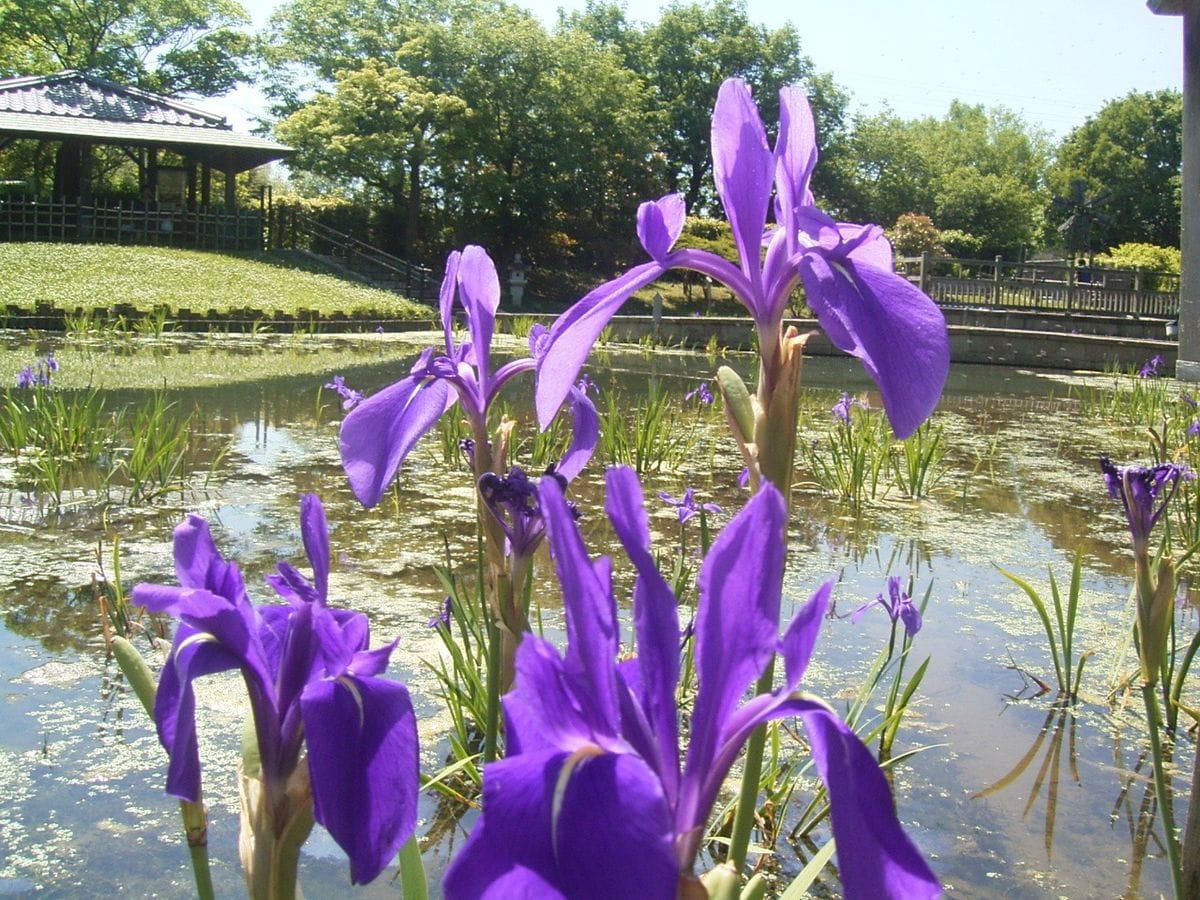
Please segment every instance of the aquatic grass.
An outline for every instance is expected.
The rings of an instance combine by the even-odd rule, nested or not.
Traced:
[[[1050,599],[1053,605],[1054,618],[1050,617],[1049,608],[1042,596],[1029,582],[999,566],[998,570],[1026,594],[1038,615],[1048,644],[1060,695],[1072,703],[1076,703],[1085,662],[1094,654],[1094,650],[1085,651],[1076,659],[1074,653],[1074,636],[1081,584],[1083,551],[1080,547],[1076,552],[1065,604],[1053,571],[1049,570]]]
[[[132,504],[150,502],[172,491],[182,491],[185,486],[185,463],[189,448],[189,435],[193,415],[178,416],[175,402],[167,401],[162,391],[156,391],[149,400],[133,410],[128,433],[130,445],[118,452],[112,471],[127,487],[126,502]]]
[[[937,484],[945,473],[942,465],[946,452],[946,447],[943,441],[944,429],[940,424],[935,428],[931,421],[927,419],[910,437],[893,443],[892,468],[896,483],[907,496],[917,498],[927,495]]]
[[[1172,381],[1166,378],[1142,376],[1137,368],[1108,365],[1100,385],[1090,385],[1080,389],[1072,388],[1071,394],[1078,399],[1084,418],[1098,419],[1128,426],[1143,426],[1148,423],[1156,423],[1171,416],[1172,410],[1179,402]]]
[[[684,421],[676,401],[658,381],[650,380],[644,399],[635,404],[630,415],[627,402],[616,389],[606,392],[604,407],[600,414],[601,430],[597,451],[608,464],[630,466],[640,475],[651,472],[674,471],[691,456],[698,442],[695,419],[689,422]]]
[[[861,510],[867,502],[877,499],[887,488],[894,439],[885,418],[877,411],[860,406],[843,418],[835,413],[833,430],[826,433],[825,441],[799,442],[798,455],[804,468],[821,488],[848,503],[853,510]]]

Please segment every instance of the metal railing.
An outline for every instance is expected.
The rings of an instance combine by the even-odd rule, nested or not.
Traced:
[[[294,210],[276,208],[270,218],[269,232],[271,248],[305,250],[330,261],[374,286],[400,293],[411,299],[423,300],[436,298],[439,282],[433,270],[388,253],[363,241],[325,225]]]

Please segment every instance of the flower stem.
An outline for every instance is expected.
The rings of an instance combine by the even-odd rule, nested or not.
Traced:
[[[1171,874],[1174,897],[1180,900],[1185,897],[1180,860],[1180,851],[1175,829],[1171,789],[1164,763],[1160,737],[1161,715],[1154,683],[1143,682],[1142,693],[1145,704],[1153,765],[1155,791],[1164,833],[1164,840]]]
[[[747,744],[741,786],[731,835],[728,862],[739,874],[744,867],[749,846],[750,834],[756,818],[758,792],[761,776],[766,734],[766,724],[757,726],[752,733]],[[773,683],[774,661],[773,657],[756,684],[755,695],[770,692]]]

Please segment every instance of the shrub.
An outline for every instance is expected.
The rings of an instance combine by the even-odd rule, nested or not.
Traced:
[[[886,232],[892,243],[895,254],[902,257],[918,256],[927,251],[935,255],[943,256],[947,254],[941,242],[941,234],[929,216],[910,212],[899,216],[894,226]]]

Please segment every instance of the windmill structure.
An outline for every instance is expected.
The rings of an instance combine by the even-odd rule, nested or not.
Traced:
[[[1067,211],[1069,216],[1057,227],[1067,254],[1072,258],[1086,252],[1089,266],[1093,261],[1092,232],[1096,225],[1104,225],[1111,222],[1111,216],[1101,211],[1101,207],[1113,197],[1111,191],[1103,190],[1091,196],[1086,196],[1087,183],[1081,179],[1074,179],[1072,183],[1070,197],[1053,196],[1052,203],[1055,208]]]

